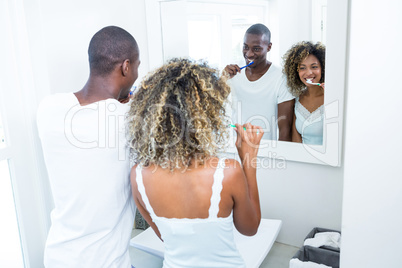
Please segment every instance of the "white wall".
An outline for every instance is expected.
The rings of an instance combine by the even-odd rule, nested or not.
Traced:
[[[47,61],[48,71],[48,77],[51,92],[68,92],[80,90],[85,84],[89,74],[89,68],[87,52],[89,42],[94,33],[106,26],[115,25],[124,28],[134,36],[139,44],[141,64],[139,71],[139,77],[143,76],[148,70],[147,57],[148,59],[147,38],[147,34],[145,19],[145,9],[144,0],[135,1],[125,0],[121,0],[109,1],[105,0],[75,1],[65,1],[37,0],[40,4],[40,10],[35,11],[35,15],[33,20],[41,20],[44,47],[43,54],[43,59]]]
[[[401,71],[402,54],[401,49],[402,38],[400,34],[402,27],[402,19],[400,13],[402,6],[401,1],[385,0],[380,2],[372,0],[353,0],[351,4],[351,13],[350,44],[346,114],[345,144],[344,187],[342,233],[341,268],[353,268],[357,267],[372,268],[384,267],[389,268],[397,268],[402,267],[401,251],[402,231],[402,176],[401,153],[402,152],[400,111],[402,96],[401,86],[399,82]]]
[[[145,0],[119,0],[111,2],[106,0],[69,1],[36,0],[39,4],[34,6],[27,0],[27,6],[32,5],[27,11],[27,15],[32,21],[31,29],[33,38],[33,48],[36,53],[34,65],[40,67],[36,72],[39,78],[38,84],[48,89],[50,93],[76,91],[82,88],[88,76],[87,49],[90,39],[95,32],[104,26],[111,25],[121,26],[133,34],[140,46],[142,63],[140,67],[140,78],[149,70],[148,57],[156,52],[148,50],[147,36],[154,33],[147,32],[145,13]],[[341,223],[342,183],[342,169],[325,166],[292,162],[288,161],[285,169],[267,169],[259,170],[258,177],[263,217],[283,220],[283,226],[277,241],[301,247],[305,235],[315,226],[340,229]],[[277,10],[287,13],[277,15],[280,19],[277,23],[278,31],[290,31],[297,22],[289,17],[288,9],[289,5],[277,2]],[[310,25],[299,23],[300,27],[295,28],[293,33],[277,35],[284,47],[298,41],[302,30],[310,31]],[[34,36],[41,36],[43,41],[34,40]],[[306,8],[300,4],[296,4],[299,9]],[[274,40],[274,46],[278,43]],[[43,42],[43,46],[37,45]]]
[[[278,237],[277,241],[283,243],[297,246],[301,246],[306,235],[314,227],[321,227],[338,230],[341,230],[342,186],[342,169],[326,166],[288,161],[286,169],[263,169],[258,171],[258,182],[260,195],[262,214],[263,218],[269,218],[280,219],[284,222]]]

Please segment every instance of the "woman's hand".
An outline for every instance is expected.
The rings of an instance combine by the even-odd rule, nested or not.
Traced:
[[[244,162],[252,160],[251,164],[257,155],[260,143],[264,132],[260,126],[256,126],[249,123],[243,124],[245,125],[236,124],[237,139],[235,144],[237,148],[240,158],[244,166]]]
[[[325,89],[325,83],[321,83],[320,86],[321,86],[324,91]]]

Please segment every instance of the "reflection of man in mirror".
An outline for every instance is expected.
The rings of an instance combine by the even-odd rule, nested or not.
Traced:
[[[287,89],[286,82],[286,78],[282,72],[281,68],[273,64],[267,58],[267,54],[271,49],[272,44],[270,41],[271,34],[269,29],[263,24],[255,24],[248,28],[244,36],[243,53],[246,63],[246,67],[240,67],[236,64],[226,65],[225,70],[231,78],[228,82],[232,89],[233,100],[232,107],[233,107],[232,120],[236,123],[242,123],[251,122],[252,124],[261,126],[264,130],[264,139],[288,141],[291,141],[291,133],[294,110],[294,98]],[[277,136],[279,132],[279,139]]]

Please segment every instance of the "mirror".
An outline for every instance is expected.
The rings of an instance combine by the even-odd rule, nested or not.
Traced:
[[[179,1],[152,0],[146,2],[147,27],[153,34],[148,36],[151,52],[149,56],[151,68],[160,66],[168,58],[189,56],[196,59],[206,58],[211,65],[221,70],[228,64],[236,63],[240,66],[245,65],[242,53],[243,37],[246,29],[252,24],[259,22],[265,24],[271,31],[272,50],[268,54],[268,59],[279,67],[282,63],[282,55],[295,43],[302,40],[321,41],[326,44],[326,84],[324,100],[325,111],[324,118],[324,138],[323,145],[312,145],[272,140],[263,140],[259,152],[262,161],[277,167],[285,166],[286,160],[335,166],[340,166],[342,143],[343,101],[345,74],[347,35],[347,0],[335,1],[329,1],[327,6],[323,0],[255,0],[246,2],[234,0],[230,1],[220,0],[204,2],[195,0]],[[232,145],[229,150],[229,154],[236,154],[236,149]]]

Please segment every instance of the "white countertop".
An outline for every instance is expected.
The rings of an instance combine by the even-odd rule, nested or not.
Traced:
[[[234,236],[237,247],[244,260],[246,263],[247,268],[258,268],[270,250],[278,235],[282,224],[282,220],[262,219],[256,235],[252,236],[245,236],[241,234],[234,227]],[[157,259],[163,260],[164,250],[164,246],[162,241],[157,236],[150,227],[130,240],[130,246],[148,253],[151,255],[145,255],[143,254],[139,257],[134,256],[133,265],[137,268],[160,268],[161,260],[160,263]]]

